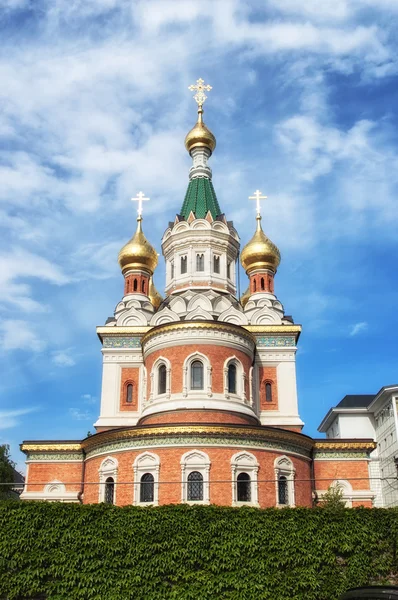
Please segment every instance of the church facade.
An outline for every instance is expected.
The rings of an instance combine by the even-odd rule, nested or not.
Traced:
[[[120,505],[159,505],[173,503],[269,506],[311,506],[332,485],[342,482],[347,504],[372,506],[376,495],[370,476],[370,456],[377,446],[371,437],[313,439],[303,434],[298,407],[295,357],[301,329],[286,313],[275,292],[275,277],[280,261],[280,252],[263,231],[259,206],[262,193],[254,192],[258,208],[253,238],[240,250],[240,238],[233,224],[221,210],[212,181],[212,173],[208,162],[217,144],[214,136],[203,122],[203,104],[208,87],[200,79],[193,88],[198,106],[198,121],[186,137],[185,146],[192,160],[187,191],[179,214],[168,224],[161,243],[166,266],[165,297],[154,288],[153,277],[159,257],[143,232],[142,204],[146,197],[138,193],[139,206],[136,232],[119,253],[119,263],[124,279],[124,293],[111,318],[96,330],[102,345],[103,365],[101,404],[95,434],[82,440],[26,441],[20,446],[27,458],[27,475],[22,498],[90,503],[108,502]],[[250,282],[241,299],[237,295],[237,262],[239,258]]]

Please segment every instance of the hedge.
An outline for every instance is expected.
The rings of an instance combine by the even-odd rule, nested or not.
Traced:
[[[351,587],[374,583],[396,583],[398,572],[397,555],[398,511],[394,509],[343,509],[335,512],[325,509],[265,509],[174,505],[152,508],[127,507],[121,508],[102,504],[92,505],[8,501],[0,504],[0,600],[225,600],[337,600],[342,593]]]

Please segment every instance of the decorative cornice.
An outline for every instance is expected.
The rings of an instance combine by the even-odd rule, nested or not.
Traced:
[[[50,453],[42,452],[37,452],[25,451],[27,455],[27,462],[81,462],[85,459],[81,450],[78,452],[62,452],[58,453],[48,452]]]
[[[248,339],[255,345],[255,338],[243,326],[220,322],[212,321],[189,321],[187,322],[170,323],[158,326],[153,328],[144,335],[142,339],[142,344],[145,345],[145,343],[153,337],[164,332],[193,329],[198,330],[215,330],[228,332],[236,335],[240,335]]]
[[[82,445],[78,442],[41,442],[33,441],[31,442],[23,442],[20,446],[21,451],[25,453],[38,452],[74,452],[82,452]]]
[[[104,336],[118,336],[122,334],[133,336],[142,335],[148,332],[152,328],[148,326],[132,326],[128,327],[106,326],[97,326],[96,331],[98,336],[102,342]]]
[[[255,426],[228,426],[208,425],[167,425],[159,427],[148,426],[127,428],[105,431],[89,437],[82,441],[82,446],[85,451],[88,452],[107,443],[119,440],[135,439],[140,438],[152,438],[193,436],[201,436],[244,438],[248,440],[259,440],[276,442],[286,442],[309,452],[313,448],[313,443],[312,439],[302,434],[276,428]]]
[[[363,441],[355,440],[344,440],[338,441],[324,440],[315,440],[314,443],[314,451],[319,451],[371,451],[375,449],[377,445],[373,440],[361,440]]]
[[[245,325],[241,327],[252,333],[256,334],[279,333],[284,334],[289,333],[298,335],[301,333],[302,329],[301,325]]]

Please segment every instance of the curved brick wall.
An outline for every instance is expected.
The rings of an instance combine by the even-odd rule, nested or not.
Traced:
[[[256,417],[227,411],[207,410],[200,411],[190,410],[174,410],[174,411],[158,413],[153,415],[145,416],[139,421],[137,425],[169,424],[178,423],[210,423],[227,424],[250,425],[258,425],[259,421]]]

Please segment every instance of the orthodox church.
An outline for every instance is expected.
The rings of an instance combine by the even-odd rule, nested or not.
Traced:
[[[159,257],[144,233],[142,210],[145,195],[139,192],[137,227],[133,236],[120,251],[118,259],[124,280],[124,292],[111,318],[96,330],[102,345],[103,365],[100,413],[95,425],[96,433],[82,440],[26,441],[20,446],[27,459],[27,474],[22,498],[88,503],[108,502],[118,505],[156,505],[182,503],[269,507],[312,506],[332,484],[341,483],[348,506],[372,506],[376,495],[370,476],[370,456],[377,446],[371,437],[313,439],[301,433],[303,425],[298,409],[295,357],[301,329],[285,311],[275,292],[275,279],[281,258],[279,250],[264,232],[260,210],[261,191],[256,190],[257,212],[253,237],[240,251],[240,238],[233,224],[223,212],[212,183],[212,172],[208,163],[216,146],[216,138],[203,121],[203,105],[210,87],[200,79],[190,88],[198,105],[197,122],[185,138],[185,146],[192,160],[187,190],[179,213],[168,223],[162,239],[162,251],[166,265],[165,297],[161,297],[152,281]],[[237,294],[237,263],[239,258],[249,280],[248,289],[240,299]]]

